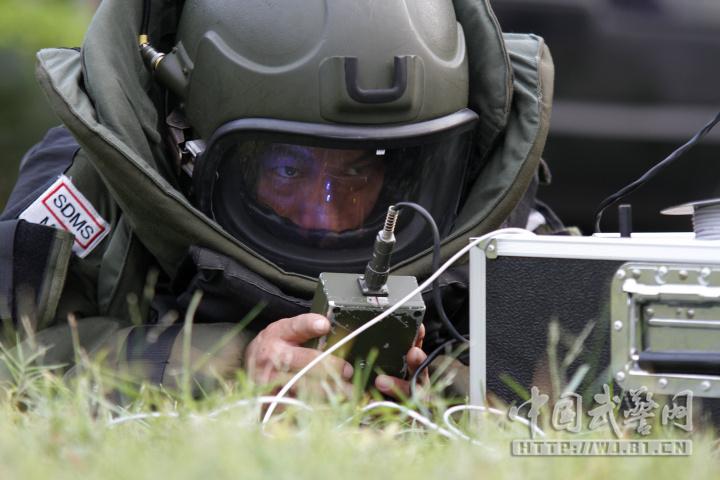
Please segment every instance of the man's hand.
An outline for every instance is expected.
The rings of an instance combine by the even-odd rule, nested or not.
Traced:
[[[399,378],[385,375],[379,375],[375,380],[375,387],[382,393],[398,399],[406,398],[410,397],[410,382]],[[408,378],[411,378],[417,369],[427,357],[426,353],[421,349],[425,333],[425,326],[421,325],[414,345],[409,351],[406,358],[409,372]],[[429,383],[429,377],[427,369],[419,375],[418,385]]]
[[[329,320],[323,316],[318,314],[309,313],[290,318],[282,319],[272,323],[260,332],[248,346],[245,352],[245,364],[251,378],[256,382],[263,385],[277,382],[286,379],[288,373],[294,373],[300,370],[322,353],[317,350],[300,346],[310,340],[328,334],[331,327]],[[308,373],[312,374],[334,372],[345,380],[351,380],[353,373],[353,367],[341,358],[330,356],[320,365]]]

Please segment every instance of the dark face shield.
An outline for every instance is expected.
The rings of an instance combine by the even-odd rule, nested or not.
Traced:
[[[465,174],[476,115],[468,110],[441,119],[403,127],[340,127],[267,120],[244,120],[230,123],[218,131],[199,160],[194,173],[195,192],[202,210],[248,247],[285,270],[314,276],[323,271],[362,272],[369,258],[374,238],[381,226],[388,206],[401,201],[411,201],[421,204],[434,216],[443,235],[451,229],[465,184]],[[419,253],[431,245],[430,231],[421,219],[406,211],[400,218],[396,231],[397,242],[393,260],[397,262]]]
[[[277,143],[249,141],[240,146],[237,161],[224,163],[218,184],[227,187],[216,192],[217,204],[232,205],[229,210],[234,211],[238,206],[228,196],[236,180],[259,207],[264,208],[285,219],[295,226],[302,237],[308,236],[314,231],[324,231],[338,233],[360,228],[374,209],[384,184],[386,165],[386,151],[362,150],[345,150]]]

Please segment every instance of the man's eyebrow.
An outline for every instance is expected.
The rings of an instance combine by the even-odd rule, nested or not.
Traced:
[[[314,161],[315,159],[308,151],[307,147],[289,144],[274,144],[270,150],[270,154],[278,153],[282,153],[291,154],[300,158],[306,161]]]

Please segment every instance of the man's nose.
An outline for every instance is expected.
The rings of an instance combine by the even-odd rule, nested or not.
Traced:
[[[306,229],[319,229],[337,231],[341,228],[343,211],[342,213],[340,204],[335,197],[336,189],[331,179],[325,176],[321,176],[315,181],[311,182],[303,191],[302,205],[300,207],[300,218],[293,220],[300,226]]]

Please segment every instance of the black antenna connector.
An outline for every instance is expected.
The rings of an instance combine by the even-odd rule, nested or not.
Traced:
[[[389,295],[386,283],[389,275],[391,257],[396,241],[394,232],[399,212],[394,206],[390,206],[386,218],[384,228],[378,232],[374,245],[372,258],[367,264],[364,275],[359,278],[360,286],[364,295],[385,296]]]

